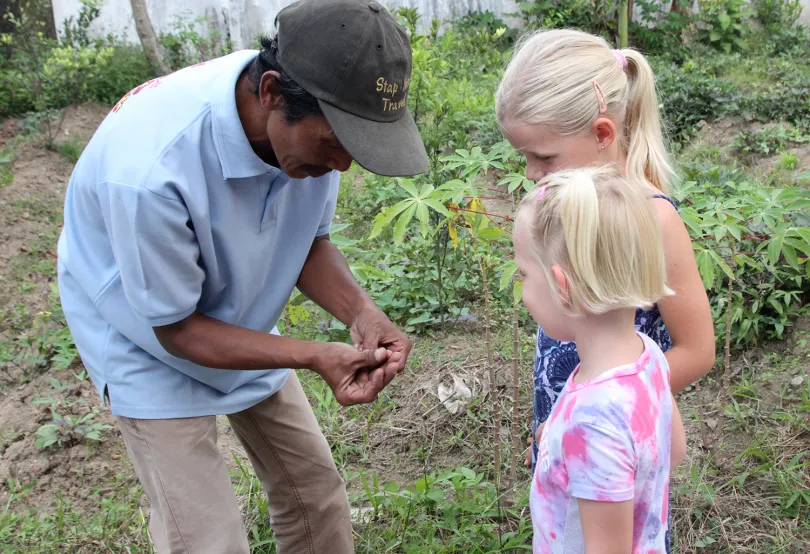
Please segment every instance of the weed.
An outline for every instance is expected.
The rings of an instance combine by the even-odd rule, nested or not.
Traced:
[[[62,415],[52,411],[52,422],[40,426],[37,431],[36,447],[41,450],[55,445],[61,447],[68,447],[76,445],[83,441],[101,441],[101,432],[113,427],[93,421],[99,414],[99,409],[95,408],[82,416]]]
[[[781,152],[790,145],[810,142],[810,134],[805,133],[793,126],[778,125],[755,131],[744,131],[739,133],[731,146],[744,154],[765,156],[774,153]],[[795,166],[795,153],[794,155],[794,168]]]
[[[58,141],[53,144],[56,151],[72,163],[77,163],[85,146],[81,141],[75,140],[68,141]]]

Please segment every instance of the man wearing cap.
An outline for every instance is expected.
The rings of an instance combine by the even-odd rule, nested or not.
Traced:
[[[263,40],[261,52],[242,51],[150,81],[123,97],[102,123],[77,164],[67,190],[64,230],[59,242],[59,286],[64,312],[85,366],[116,418],[135,471],[151,502],[150,533],[157,553],[248,554],[249,546],[225,461],[216,447],[216,414],[226,414],[269,497],[271,520],[279,553],[352,553],[353,543],[346,488],[292,367],[315,371],[328,383],[341,405],[370,402],[404,366],[412,345],[354,281],[345,260],[328,238],[336,205],[340,171],[346,171],[353,160],[374,173],[393,176],[421,173],[428,167],[424,147],[406,105],[412,63],[408,36],[378,3],[359,0],[303,0],[278,14],[276,38]],[[302,341],[279,336],[275,326],[295,286],[349,327],[356,346]]]

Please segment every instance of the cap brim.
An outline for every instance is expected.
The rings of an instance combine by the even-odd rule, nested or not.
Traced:
[[[379,122],[367,120],[341,110],[323,101],[318,101],[326,118],[340,142],[357,163],[372,173],[385,176],[410,176],[424,173],[428,168],[428,158],[423,142],[410,112],[405,108],[406,112],[399,120],[392,122]]]

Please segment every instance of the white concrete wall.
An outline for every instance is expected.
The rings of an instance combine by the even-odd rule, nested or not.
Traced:
[[[258,35],[271,31],[274,19],[279,10],[294,0],[146,0],[152,22],[158,32],[170,32],[178,14],[190,19],[207,16],[211,25],[223,32],[229,31],[236,48],[255,48]],[[517,0],[387,0],[386,4],[391,8],[405,6],[418,8],[423,26],[428,26],[433,18],[445,19],[466,14],[470,11],[482,11],[489,10],[500,16],[517,11]],[[101,36],[111,32],[134,42],[138,40],[131,11],[129,0],[103,0],[100,16],[93,24],[92,31]],[[54,19],[59,34],[66,18],[79,12],[80,0],[53,0]],[[801,0],[804,7],[801,21],[810,27],[810,0]]]
[[[256,46],[256,38],[263,33],[271,32],[276,13],[294,0],[147,0],[147,5],[153,25],[157,33],[170,32],[176,15],[183,15],[189,20],[207,15],[215,27],[222,32],[229,31],[235,48],[252,48]],[[516,0],[387,0],[380,0],[391,8],[405,6],[418,8],[423,26],[428,26],[433,18],[445,19],[465,14],[470,11],[481,11],[490,10],[499,15],[517,11]],[[104,35],[111,32],[134,42],[138,41],[129,0],[103,0],[100,15],[91,28],[93,34]],[[64,19],[77,15],[81,4],[79,0],[53,0],[54,17],[58,33],[62,32]]]

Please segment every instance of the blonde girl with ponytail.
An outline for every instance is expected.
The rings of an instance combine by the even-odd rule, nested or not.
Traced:
[[[648,310],[637,309],[635,327],[652,338],[664,352],[671,369],[671,388],[675,394],[698,380],[710,370],[715,361],[715,342],[710,307],[696,264],[689,236],[673,202],[667,195],[673,172],[664,141],[653,72],[644,56],[633,49],[614,50],[602,38],[574,30],[541,30],[521,40],[500,84],[496,98],[496,113],[505,138],[526,157],[526,176],[537,182],[552,172],[598,164],[614,164],[620,174],[630,181],[644,183],[660,224],[667,280],[675,295],[663,299]],[[538,441],[543,427],[566,381],[579,362],[577,344],[551,338],[541,325],[538,331],[534,375],[534,412],[532,444],[526,464],[536,461]]]
[[[657,343],[636,329],[636,309],[649,309],[662,299],[675,294],[668,286],[659,219],[648,198],[650,189],[646,182],[622,178],[610,165],[548,174],[520,203],[513,236],[517,264],[524,278],[523,301],[533,317],[554,340],[577,342],[580,363],[565,382],[539,443],[539,455],[530,495],[535,553],[625,554],[629,552],[662,553],[667,549],[669,479],[672,447],[685,449],[685,438],[670,389],[669,364]]]

